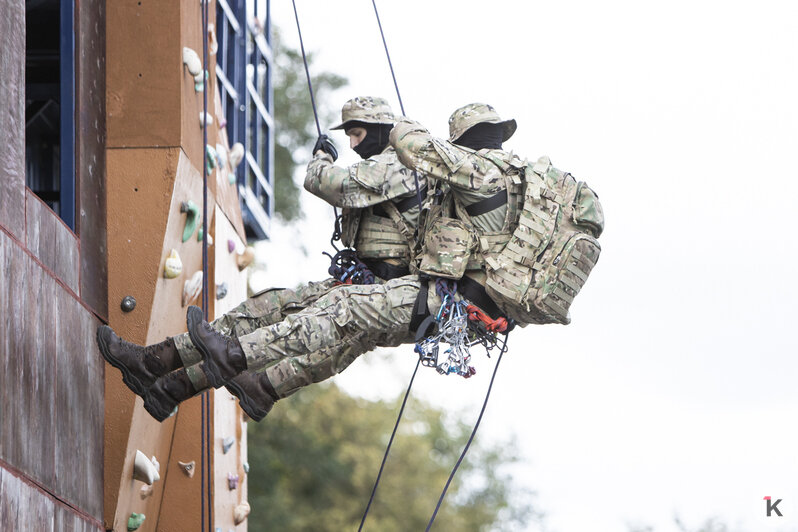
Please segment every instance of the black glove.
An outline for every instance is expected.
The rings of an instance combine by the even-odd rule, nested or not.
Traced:
[[[338,156],[337,150],[334,144],[330,138],[326,135],[322,134],[319,137],[313,149],[314,154],[319,150],[323,151],[328,154],[333,158],[333,161],[337,160]]]

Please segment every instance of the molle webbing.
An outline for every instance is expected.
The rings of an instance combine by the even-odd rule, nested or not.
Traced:
[[[407,238],[400,231],[393,220],[363,211],[359,226],[356,247],[358,251],[358,256],[362,259],[389,258],[409,258],[410,250]]]

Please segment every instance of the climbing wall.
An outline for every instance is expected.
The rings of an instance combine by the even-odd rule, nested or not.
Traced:
[[[202,54],[201,2],[107,1],[107,113],[108,291],[109,323],[122,337],[145,345],[186,331],[185,315],[188,304],[200,305],[202,280],[203,154],[208,152],[208,315],[215,316],[246,298],[246,270],[239,269],[238,258],[244,251],[245,241],[235,184],[229,179],[236,156],[231,157],[218,104],[212,50],[207,69],[207,118],[203,119],[202,72],[196,61]],[[118,371],[108,368],[105,384],[104,522],[115,530],[200,530],[210,504],[213,529],[246,531],[246,521],[235,524],[235,510],[244,517],[245,488],[246,430],[238,405],[225,390],[210,390],[210,461],[203,464],[201,396],[182,403],[176,414],[159,424],[143,408],[142,401],[126,388]],[[202,488],[203,473],[210,476],[211,494]],[[207,127],[207,145],[203,147],[203,127]],[[210,2],[211,24],[217,7]],[[151,472],[142,480],[141,470]]]

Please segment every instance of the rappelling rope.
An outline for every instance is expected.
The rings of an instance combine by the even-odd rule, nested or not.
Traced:
[[[318,136],[321,137],[322,133],[320,126],[318,114],[307,60],[297,10],[295,0],[292,0],[293,10],[294,10],[300,45],[304,67],[306,74],[307,83],[310,96],[313,113]],[[340,226],[340,218],[337,209],[337,207],[333,206],[334,213],[335,227],[331,241],[331,245],[336,251],[340,251],[334,242],[340,239],[341,235]]]
[[[483,404],[480,413],[468,440],[459,458],[451,472],[440,496],[433,514],[424,532],[429,532],[433,524],[448,489],[474,438],[480,424],[488,402],[499,365],[503,356],[507,349],[508,331],[505,335],[502,347],[499,353]]]
[[[208,48],[209,0],[204,0],[201,4],[202,19],[203,53],[202,81],[203,85],[203,112],[202,121],[203,141],[202,145],[203,161],[203,203],[202,226],[203,235],[202,240],[202,307],[205,321],[208,321],[208,229],[207,225],[208,179],[208,152],[207,148],[208,126],[207,114],[208,106],[207,96],[208,92],[207,76]],[[202,531],[206,531],[206,516],[208,532],[212,531],[212,482],[209,467],[211,462],[210,411],[210,393],[203,391],[201,398],[201,408],[202,454],[201,458],[202,480],[201,491]],[[206,513],[206,498],[207,500],[207,516]]]

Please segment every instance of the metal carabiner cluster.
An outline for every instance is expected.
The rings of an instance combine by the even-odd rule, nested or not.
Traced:
[[[467,378],[475,374],[476,370],[469,364],[471,357],[469,350],[471,343],[468,336],[468,313],[466,309],[467,304],[463,301],[455,302],[451,293],[443,295],[443,301],[435,317],[436,328],[437,332],[418,343],[415,349],[421,358],[421,364],[427,367],[434,367],[442,375],[457,374]],[[440,342],[450,345],[444,352],[445,360],[439,362]]]

